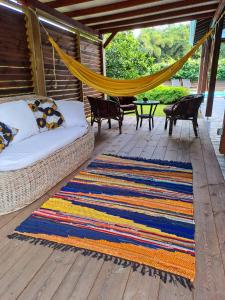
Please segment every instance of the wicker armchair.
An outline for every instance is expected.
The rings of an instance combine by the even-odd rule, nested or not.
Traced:
[[[165,108],[164,107],[164,112],[166,115],[165,125],[165,129],[167,129],[168,122],[169,120],[169,135],[172,135],[173,127],[173,125],[176,125],[176,121],[180,119],[183,120],[188,120],[192,121],[195,135],[197,138],[198,134],[197,129],[198,125],[197,121],[198,113],[199,108],[204,99],[204,95],[202,94],[198,94],[194,95],[191,95],[181,98],[180,101],[172,105],[170,105]]]
[[[136,97],[132,96],[125,96],[127,97],[123,96],[125,97],[118,97],[119,103],[120,103],[120,107],[123,111],[123,115],[130,114],[136,113],[135,112],[135,104],[132,102],[137,100]]]
[[[100,134],[101,130],[101,123],[104,119],[108,120],[109,128],[111,128],[111,119],[117,120],[119,123],[119,130],[120,134],[122,133],[122,129],[123,112],[121,111],[119,103],[115,101],[109,100],[105,100],[101,98],[88,97],[88,100],[90,104],[91,108],[91,125],[93,126],[94,122],[98,122],[98,134]]]

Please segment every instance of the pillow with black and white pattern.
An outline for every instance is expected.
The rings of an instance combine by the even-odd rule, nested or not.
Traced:
[[[63,116],[58,110],[57,104],[53,100],[46,97],[46,99],[39,99],[31,100],[27,101],[30,108],[34,114],[35,117],[40,131],[41,132],[53,129],[60,127],[63,123],[64,122],[64,118]]]
[[[9,144],[13,139],[16,134],[18,133],[18,129],[11,127],[7,125],[2,122],[0,122],[0,152],[2,152]]]

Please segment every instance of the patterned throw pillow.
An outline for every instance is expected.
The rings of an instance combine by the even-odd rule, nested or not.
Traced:
[[[64,118],[62,114],[57,110],[57,106],[55,102],[53,100],[49,99],[45,98],[47,99],[37,99],[28,101],[28,105],[33,112],[35,116],[38,126],[41,132],[45,131],[59,127],[63,124],[64,120]]]
[[[5,124],[1,122],[0,123],[0,152],[2,152],[9,144],[13,139],[16,134],[17,134],[18,131],[19,130],[8,126]]]

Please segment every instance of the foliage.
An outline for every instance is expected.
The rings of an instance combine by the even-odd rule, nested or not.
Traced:
[[[161,104],[171,104],[175,102],[180,99],[180,98],[189,94],[189,90],[187,88],[181,87],[161,86],[159,86],[155,88],[142,94],[138,95],[137,99],[143,99],[143,97],[147,97],[150,100],[155,100],[160,101]]]
[[[122,32],[117,35],[112,43],[107,47],[106,56],[106,62],[107,76],[114,78],[120,78],[127,79],[136,78],[144,74],[147,74],[149,69],[153,63],[154,59],[149,55],[149,53],[140,48],[139,40],[135,39],[132,32]]]
[[[133,31],[123,32],[119,32],[108,46],[106,49],[106,64],[107,76],[114,78],[130,79],[154,73],[170,65],[183,56],[191,47],[189,43],[189,24],[179,24],[177,25],[173,25],[142,29],[138,37],[135,36]],[[182,69],[181,69],[175,74],[173,78],[181,78],[193,80],[197,80],[199,75],[200,55],[200,49],[186,62]],[[225,80],[225,44],[222,44],[221,47],[217,78],[219,80]]]
[[[225,80],[225,59],[223,59],[219,60],[219,61],[217,73],[217,79],[220,80]]]

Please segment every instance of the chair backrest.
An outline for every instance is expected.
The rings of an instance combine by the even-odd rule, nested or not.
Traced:
[[[127,105],[132,104],[134,103],[132,102],[137,100],[135,96],[120,96],[122,97],[118,97],[119,101],[121,105]]]
[[[184,97],[178,102],[174,105],[173,113],[178,116],[185,117],[183,118],[195,117],[197,116],[199,108],[204,99],[204,95],[202,94],[198,94],[194,95],[189,95],[185,97]]]
[[[120,111],[119,108],[119,104],[115,102],[110,100],[106,100],[102,98],[98,98],[90,97],[88,95],[88,100],[90,104],[92,113],[95,117],[108,118],[113,117],[118,115]]]

